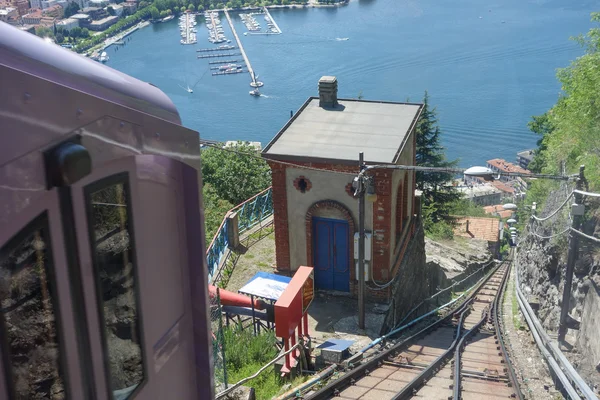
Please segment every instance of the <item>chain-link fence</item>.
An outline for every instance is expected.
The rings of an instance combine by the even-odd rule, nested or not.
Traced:
[[[214,381],[218,391],[226,389],[228,385],[225,355],[225,341],[223,317],[220,300],[220,289],[217,287],[217,295],[210,299],[211,321],[211,329],[213,349],[213,365]]]

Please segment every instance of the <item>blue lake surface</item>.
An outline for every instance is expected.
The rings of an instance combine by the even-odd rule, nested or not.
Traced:
[[[242,35],[246,30],[237,13],[231,13],[236,27],[253,67],[265,85],[259,98],[249,96],[250,75],[211,76],[207,59],[196,59],[196,49],[215,47],[207,41],[208,34],[202,18],[198,18],[198,44],[189,46],[181,46],[177,19],[145,28],[133,34],[125,46],[108,48],[110,59],[107,65],[157,86],[174,101],[186,126],[200,132],[201,138],[219,140],[253,140],[267,144],[309,96],[317,96],[317,80],[324,75],[336,75],[339,82],[339,97],[357,98],[360,93],[367,100],[420,101],[426,89],[432,103],[437,109],[448,159],[460,158],[462,167],[484,164],[486,160],[499,157],[514,161],[517,151],[534,147],[538,138],[526,126],[531,116],[541,114],[554,104],[561,88],[555,77],[557,68],[566,66],[584,51],[568,37],[586,32],[591,27],[590,12],[600,10],[597,1],[539,0],[516,0],[494,1],[458,0],[446,3],[432,0],[353,0],[348,6],[335,8],[279,9],[270,12],[284,33],[280,35]],[[221,17],[226,35],[235,44],[226,19]],[[187,85],[194,86],[194,94],[189,94],[184,89]],[[265,21],[258,15],[257,20],[265,27]]]

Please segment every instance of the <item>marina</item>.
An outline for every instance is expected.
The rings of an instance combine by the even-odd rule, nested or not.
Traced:
[[[209,11],[204,13],[207,28],[209,31],[209,42],[216,44],[225,42],[229,43],[232,42],[225,37],[223,28],[217,12],[215,11]]]
[[[197,23],[193,14],[186,12],[180,17],[179,21],[180,33],[183,38],[179,41],[183,45],[188,45],[197,43],[196,31],[195,27]]]
[[[248,72],[244,70],[239,70],[226,71],[214,72],[211,74],[214,76],[226,75],[230,75],[242,73]]]
[[[264,19],[269,27],[269,29],[266,33],[273,34],[281,34],[282,32],[280,28],[273,17],[271,15],[267,7],[263,7],[263,8],[265,15]]]

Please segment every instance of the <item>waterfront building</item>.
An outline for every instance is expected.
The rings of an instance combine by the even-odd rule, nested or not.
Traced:
[[[102,31],[113,25],[118,22],[119,18],[118,16],[109,16],[99,20],[95,20],[85,24],[85,28],[86,26],[89,30],[96,31]]]
[[[57,23],[57,27],[59,26],[64,28],[65,30],[69,31],[76,27],[79,27],[79,20],[74,18],[66,18],[68,19],[64,19]]]
[[[127,1],[120,4],[126,12],[130,15],[134,14],[137,10],[137,5],[135,2],[131,2]]]
[[[491,184],[487,183],[475,183],[473,182],[468,185],[456,187],[456,190],[462,194],[463,198],[467,199],[477,205],[483,206],[487,206],[500,203],[502,198],[502,192]]]
[[[522,168],[527,169],[529,164],[532,160],[534,155],[534,150],[530,149],[531,150],[525,150],[517,153],[517,161],[518,165]]]
[[[86,14],[93,20],[99,20],[107,17],[108,13],[104,9],[96,7],[88,7],[81,9],[81,13]]]
[[[124,11],[124,7],[122,5],[118,4],[109,4],[110,8],[111,6],[115,12],[116,15],[120,17],[122,16]]]
[[[529,174],[529,171],[519,166],[509,162],[503,159],[493,159],[487,161],[487,167],[496,173],[502,173],[500,172],[509,173],[514,173]],[[506,182],[511,181],[515,179],[515,177],[505,176],[501,176],[500,179],[501,181]]]
[[[303,265],[315,266],[315,288],[357,293],[357,267],[354,242],[358,239],[359,210],[352,183],[359,170],[358,162],[359,152],[363,152],[366,164],[415,165],[415,124],[422,110],[422,104],[341,99],[337,97],[337,78],[326,75],[319,80],[319,97],[310,97],[263,150],[262,155],[271,167],[277,268],[280,273],[291,274]],[[418,221],[420,198],[415,196],[415,172],[406,170],[372,169],[368,175],[373,177],[367,191],[365,213],[366,247],[365,277],[366,281],[388,282],[398,273],[408,244],[412,240]],[[388,288],[380,291],[367,289],[367,296],[384,301],[388,300],[391,293]],[[336,253],[335,257],[328,258],[326,254]]]

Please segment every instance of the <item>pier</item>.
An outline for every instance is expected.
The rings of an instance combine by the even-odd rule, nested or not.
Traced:
[[[213,65],[218,64],[235,63],[239,62],[241,60],[237,59],[231,59],[227,60],[223,60],[211,61],[207,64]]]
[[[264,12],[277,30],[277,34],[281,34],[282,32],[278,25],[275,21],[273,17],[271,15],[267,7],[263,7]]]
[[[243,54],[237,53],[232,53],[218,54],[210,53],[212,54],[208,54],[198,55],[197,58],[200,59],[210,58],[221,57],[225,57],[238,56]]]
[[[195,51],[197,52],[211,52],[228,50],[232,50],[237,49],[237,46],[234,46],[226,45],[224,46],[220,46],[217,48],[211,48],[199,49]]]
[[[227,10],[225,8],[224,13],[227,19],[242,56],[246,64],[247,68],[252,80],[252,83],[256,84],[255,74],[253,69],[244,49],[240,39],[235,28],[230,16]]]
[[[226,75],[232,75],[236,74],[245,73],[249,71],[241,70],[237,70],[235,71],[229,71],[213,72],[212,74],[213,76]]]

